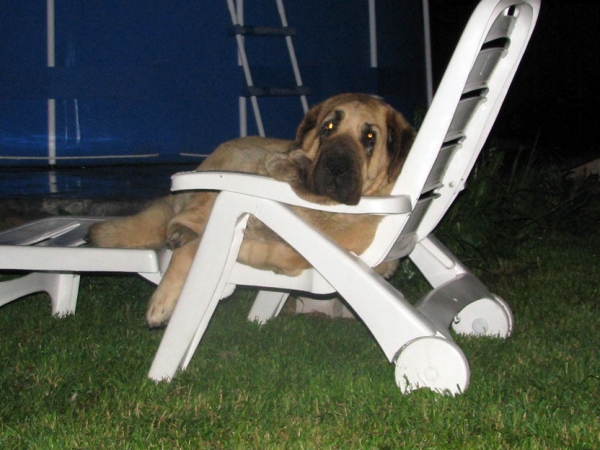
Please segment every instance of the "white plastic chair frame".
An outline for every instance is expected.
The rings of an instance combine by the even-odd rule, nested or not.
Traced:
[[[512,313],[504,301],[491,293],[431,233],[462,189],[492,126],[534,28],[539,8],[539,0],[483,0],[475,10],[465,30],[391,195],[384,198],[363,198],[357,206],[324,207],[300,201],[287,185],[253,175],[224,173],[186,173],[173,176],[173,191],[207,189],[220,191],[184,288],[148,375],[154,380],[171,379],[179,368],[185,369],[202,337],[220,299],[230,295],[236,285],[262,286],[248,318],[263,323],[278,314],[290,291],[312,294],[339,293],[370,330],[388,359],[396,364],[396,381],[403,392],[422,387],[454,394],[464,391],[469,384],[470,370],[465,356],[451,338],[449,327],[460,333],[507,337],[512,329]],[[254,269],[236,262],[247,218],[251,214],[264,222],[308,260],[313,267],[298,277],[288,277]],[[384,214],[371,247],[359,256],[352,254],[302,221],[292,210],[291,205],[346,214]],[[414,306],[408,303],[401,293],[370,269],[386,258],[395,260],[408,255],[435,289]]]
[[[263,177],[234,173],[186,173],[173,176],[172,190],[207,189],[220,191],[203,238],[177,305],[148,374],[154,380],[172,379],[178,369],[185,369],[201,339],[219,300],[231,294],[237,285],[258,286],[260,290],[248,318],[263,323],[278,314],[291,291],[306,295],[339,293],[370,330],[390,362],[396,363],[395,380],[404,393],[420,387],[456,394],[467,389],[471,372],[464,354],[451,338],[449,326],[459,333],[507,337],[512,329],[512,313],[504,301],[489,291],[431,234],[463,186],[487,137],[535,26],[540,0],[484,0],[477,6],[462,36],[393,191],[389,197],[364,197],[357,206],[320,206],[298,199],[289,186]],[[0,283],[0,306],[33,292],[44,291],[50,293],[53,314],[63,315],[75,312],[80,272],[134,272],[158,284],[171,256],[169,251],[81,248],[89,226],[102,218],[70,218],[60,217],[35,222],[0,233],[0,270],[31,271],[29,275]],[[255,215],[301,253],[314,266],[295,278],[279,275],[235,263],[248,215]],[[361,256],[354,255],[303,222],[291,209],[291,205],[339,213],[384,215],[372,244]],[[401,293],[370,269],[385,259],[396,259],[409,256],[434,289],[414,306],[408,303]]]

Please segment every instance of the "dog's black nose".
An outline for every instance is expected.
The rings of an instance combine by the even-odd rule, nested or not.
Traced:
[[[351,165],[347,159],[348,158],[341,157],[339,158],[335,158],[329,161],[328,160],[327,169],[331,177],[331,180],[337,185],[344,182],[344,179],[346,179],[351,171]]]
[[[325,160],[321,170],[317,170],[318,186],[318,190],[335,200],[347,204],[356,204],[360,196],[360,182],[357,176],[357,170],[354,166],[353,161],[346,155],[330,155]]]
[[[350,137],[341,135],[327,140],[320,149],[320,153],[313,167],[309,178],[312,191],[320,195],[325,195],[338,202],[353,205],[359,202],[362,189],[362,182],[361,161],[358,156],[360,149]]]

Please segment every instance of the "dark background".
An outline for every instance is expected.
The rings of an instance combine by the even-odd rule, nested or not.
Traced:
[[[491,136],[518,145],[535,145],[539,150],[568,161],[575,159],[589,159],[600,156],[600,147],[598,143],[598,130],[600,126],[596,111],[599,99],[600,55],[598,33],[600,26],[600,0],[542,0],[540,15],[534,33],[499,116]],[[438,83],[463,28],[476,4],[477,0],[430,0],[430,12],[434,77],[434,85]]]

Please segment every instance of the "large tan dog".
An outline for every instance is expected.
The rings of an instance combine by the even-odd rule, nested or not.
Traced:
[[[414,138],[414,131],[400,114],[378,98],[363,94],[343,94],[329,99],[311,109],[298,127],[296,141],[253,137],[236,139],[222,144],[198,167],[197,171],[228,170],[264,175],[289,183],[298,195],[311,202],[356,204],[363,195],[372,196],[389,194],[400,171]],[[167,322],[175,306],[197,249],[217,193],[209,191],[199,191],[191,193],[178,193],[159,200],[137,215],[98,224],[90,229],[89,240],[94,246],[128,248],[160,248],[166,244],[175,250],[167,271],[149,302],[147,321],[150,326],[160,326]],[[239,262],[258,268],[294,276],[310,266],[306,260],[258,220],[250,218],[238,258]],[[334,214],[295,208],[298,214],[356,254],[362,253],[372,241],[379,219],[371,216]],[[376,269],[385,276],[390,276],[397,264],[384,263]]]

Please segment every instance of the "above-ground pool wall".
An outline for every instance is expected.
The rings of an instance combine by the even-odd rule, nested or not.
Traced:
[[[227,32],[232,25],[226,1],[181,0],[174,2],[151,0],[57,0],[54,10],[54,67],[48,67],[47,10],[46,3],[0,0],[0,166],[48,164],[48,99],[55,99],[56,165],[124,163],[192,162],[199,159],[187,154],[208,154],[221,142],[239,135],[239,96],[245,87],[234,38]],[[285,2],[288,21],[298,31],[294,43],[304,83],[313,92],[308,98],[309,106],[339,92],[358,91],[382,95],[412,121],[416,110],[425,106],[426,91],[421,0],[377,1],[377,67],[371,67],[368,0],[324,0],[313,2],[296,0]],[[294,80],[284,39],[276,38],[245,38],[255,85],[293,84]],[[297,97],[259,98],[266,135],[291,139],[304,112]],[[246,25],[279,25],[275,0],[256,0],[246,4],[244,13]],[[248,134],[257,134],[254,118],[248,101]]]

